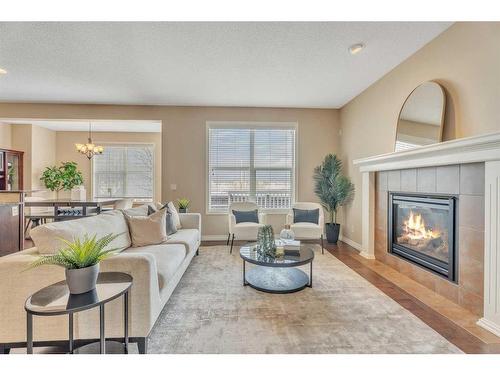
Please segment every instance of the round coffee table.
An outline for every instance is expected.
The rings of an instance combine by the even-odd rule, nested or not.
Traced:
[[[73,353],[74,348],[73,331],[73,314],[78,312],[87,310],[98,306],[100,310],[100,353],[105,355],[105,329],[104,322],[105,314],[104,305],[108,302],[124,295],[124,347],[126,354],[128,351],[128,294],[133,282],[132,276],[119,272],[101,272],[98,277],[96,288],[88,292],[81,294],[70,294],[65,280],[48,286],[29,296],[25,304],[25,309],[27,313],[27,354],[33,354],[33,315],[42,316],[69,315],[69,352]]]
[[[243,285],[248,285],[257,290],[270,293],[291,293],[299,291],[306,287],[312,287],[312,266],[314,257],[314,253],[310,246],[302,244],[300,250],[300,256],[295,256],[287,255],[278,258],[274,258],[260,255],[257,251],[257,243],[250,243],[240,247],[240,256],[243,260]],[[296,267],[300,266],[310,264],[310,270],[309,275]],[[247,262],[257,266],[247,271],[246,266]]]

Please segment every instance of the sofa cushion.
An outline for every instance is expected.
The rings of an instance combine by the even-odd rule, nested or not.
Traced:
[[[149,214],[150,206],[149,204],[145,204],[140,206],[122,210],[123,213],[128,216],[148,216]]]
[[[177,227],[175,222],[173,213],[172,213],[167,205],[164,206],[160,204],[154,207],[150,205],[148,208],[148,215],[150,215],[155,212],[164,208],[168,209],[167,210],[166,221],[166,228],[167,236],[169,236],[177,232]]]
[[[199,231],[196,229],[181,229],[172,235],[168,237],[167,243],[177,243],[186,245],[189,252],[195,251],[198,247],[199,243]]]
[[[172,244],[162,243],[164,244],[150,245],[128,249],[123,252],[126,253],[144,253],[152,255],[155,258],[157,267],[158,281],[160,290],[164,288],[176,273],[179,267],[186,257],[186,252],[185,247],[181,244]]]
[[[111,248],[118,248],[120,251],[131,246],[131,241],[127,224],[125,219],[123,213],[117,210],[111,210],[98,215],[74,220],[55,222],[42,225],[32,229],[30,233],[33,241],[40,254],[45,255],[54,254],[66,246],[59,238],[71,241],[76,238],[81,238],[86,234],[93,236],[95,235],[99,238],[110,233],[117,234],[121,234],[108,246]]]
[[[133,247],[137,247],[162,243],[167,240],[166,225],[166,209],[164,209],[147,216],[133,216],[125,215],[129,228]]]

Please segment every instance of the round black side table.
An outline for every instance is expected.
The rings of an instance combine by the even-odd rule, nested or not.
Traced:
[[[100,314],[100,353],[104,355],[106,351],[105,344],[105,304],[123,295],[124,297],[124,348],[126,353],[128,353],[128,303],[129,291],[133,282],[132,276],[119,272],[104,272],[99,274],[95,289],[82,294],[70,294],[65,280],[46,287],[40,290],[29,297],[25,304],[25,309],[27,313],[27,354],[33,354],[33,315],[42,316],[54,316],[67,314],[69,319],[69,352],[73,353],[74,348],[73,327],[73,314],[82,311],[88,310],[99,306]]]

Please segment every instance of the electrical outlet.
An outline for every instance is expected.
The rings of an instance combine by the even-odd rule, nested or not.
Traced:
[[[11,210],[12,214],[12,216],[18,216],[19,214],[19,210],[18,206],[13,206]]]
[[[177,185],[175,184],[170,184],[170,188],[172,191],[176,191],[177,189]]]

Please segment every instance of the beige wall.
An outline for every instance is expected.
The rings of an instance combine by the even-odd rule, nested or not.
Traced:
[[[9,149],[11,149],[12,138],[11,129],[11,125],[9,124],[1,123],[0,121],[0,148]]]
[[[19,125],[13,126],[11,125],[12,142],[11,145],[13,150],[22,151],[24,152],[23,157],[23,188],[27,190],[31,189],[31,179],[32,175],[31,173],[32,151],[32,125]]]
[[[206,145],[206,121],[229,120],[240,121],[293,121],[298,123],[298,200],[307,201],[316,201],[313,189],[312,172],[314,167],[319,164],[326,154],[339,151],[339,141],[338,137],[339,123],[338,110],[255,108],[139,106],[83,105],[30,104],[9,103],[0,103],[0,118],[74,119],[155,120],[162,120],[162,200],[173,200],[185,196],[192,200],[191,211],[203,213],[203,235],[224,235],[227,231],[227,218],[223,215],[205,215]],[[270,219],[278,228],[284,223],[284,215],[276,215]],[[177,191],[169,190],[172,183],[177,185]]]
[[[61,162],[72,161],[77,162],[79,170],[83,173],[84,184],[87,194],[87,198],[91,198],[92,191],[91,162],[86,156],[77,153],[75,149],[75,143],[85,143],[88,136],[88,132],[80,132],[58,131],[56,134],[57,140],[56,155],[55,159],[58,166]],[[107,142],[114,143],[150,143],[155,145],[155,200],[160,201],[161,197],[161,133],[148,133],[108,132],[95,132],[93,135],[93,142],[100,145]]]
[[[409,93],[418,85],[429,80],[435,80],[445,87],[447,98],[447,108],[443,138],[447,140],[480,134],[500,131],[500,112],[498,108],[500,101],[500,50],[499,46],[500,34],[500,23],[457,23],[374,84],[341,109],[340,116],[342,131],[341,150],[346,169],[358,189],[354,203],[345,209],[343,235],[361,244],[361,175],[351,162],[355,159],[393,151],[397,118],[402,105]]]
[[[40,189],[47,190],[40,180],[40,177],[46,167],[53,166],[56,161],[56,132],[48,129],[37,126],[31,126],[32,133],[31,138],[32,138],[31,153],[31,189],[36,190]],[[53,196],[53,193],[45,191],[43,194],[37,194],[41,196],[48,197]],[[14,128],[17,125],[13,125]]]

